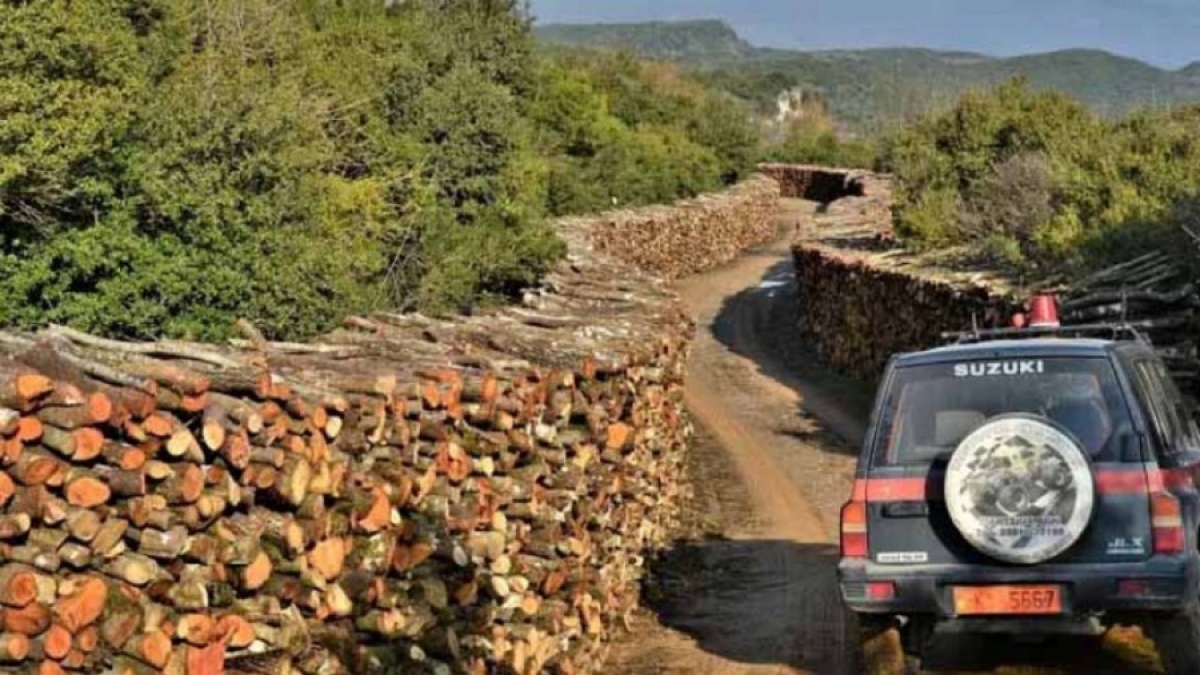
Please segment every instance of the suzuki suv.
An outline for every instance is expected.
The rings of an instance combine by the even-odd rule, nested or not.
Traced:
[[[842,508],[839,577],[842,599],[866,629],[896,626],[911,667],[917,666],[934,631],[1040,634],[1076,633],[1119,625],[1141,625],[1157,644],[1168,674],[1200,674],[1200,556],[1200,496],[1193,481],[1193,467],[1200,466],[1200,433],[1160,358],[1143,339],[1091,339],[1065,330],[1005,330],[975,335],[962,344],[893,357],[886,370],[859,460],[851,500]]]

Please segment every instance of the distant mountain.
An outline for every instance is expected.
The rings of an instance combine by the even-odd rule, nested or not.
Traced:
[[[681,22],[657,22],[622,24],[553,24],[536,27],[536,34],[540,40],[548,43],[595,48],[633,51],[650,58],[693,62],[734,59],[752,56],[756,49],[740,37],[732,27],[722,21],[702,20]]]
[[[1137,108],[1200,101],[1200,61],[1175,72],[1100,50],[1076,49],[999,59],[978,53],[911,48],[805,51],[759,48],[746,43],[730,26],[718,20],[675,23],[551,25],[536,27],[536,35],[542,43],[579,48],[628,50],[650,58],[676,60],[691,66],[708,79],[770,110],[782,86],[820,91],[837,117],[857,128],[885,125],[931,109],[948,105],[967,89],[989,86],[1018,75],[1028,78],[1033,87],[1058,90],[1086,102],[1104,114],[1117,115]]]

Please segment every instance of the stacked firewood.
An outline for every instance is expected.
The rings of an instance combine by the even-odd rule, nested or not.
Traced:
[[[701,197],[671,206],[645,208],[615,212],[591,219],[587,228],[596,251],[623,261],[636,268],[671,279],[700,272],[730,261],[749,246],[766,243],[782,234],[773,218],[779,202],[780,188],[777,182],[764,176],[756,176],[725,192]]]
[[[862,196],[865,191],[860,179],[865,173],[861,172],[811,165],[782,164],[761,164],[758,169],[779,183],[781,196],[787,198],[797,198],[827,203],[851,196]]]
[[[0,333],[0,667],[13,672],[220,673],[462,672],[581,673],[598,669],[605,641],[635,609],[644,554],[664,544],[677,519],[682,459],[690,431],[681,406],[682,368],[694,326],[662,282],[596,250],[609,247],[612,218],[565,223],[570,258],[516,306],[450,319],[385,314],[347,318],[343,328],[308,344],[268,342],[245,321],[237,326],[244,338],[222,345],[116,342],[55,326],[33,334]],[[767,218],[758,186],[723,205],[718,223],[740,219],[745,245],[756,241]],[[671,238],[675,227],[656,208],[645,217]],[[676,244],[654,245],[663,257],[681,260],[688,254]],[[668,270],[701,264],[695,258],[662,264]],[[690,205],[681,216],[691,228],[697,207]]]
[[[639,317],[661,330],[659,339],[589,339],[581,321],[562,311],[545,316],[531,310],[448,324],[411,317],[358,318],[320,343],[223,349],[184,344],[112,344],[58,327],[34,336],[0,335],[9,358],[0,363],[0,399],[4,450],[0,480],[0,604],[4,604],[0,662],[37,664],[40,672],[116,668],[121,672],[216,673],[249,661],[281,660],[311,672],[332,655],[310,649],[330,634],[362,648],[331,656],[352,667],[426,661],[464,664],[475,673],[501,663],[516,672],[537,672],[551,660],[569,671],[587,669],[608,627],[632,611],[640,552],[661,543],[670,524],[687,428],[678,404],[686,321],[668,310]],[[594,283],[547,301],[578,316],[606,317],[607,296],[629,293],[617,284]],[[629,302],[653,304],[653,298],[631,292]],[[306,619],[326,624],[310,635]],[[539,368],[520,357],[539,357]]]
[[[880,376],[891,355],[941,345],[943,332],[1008,325],[1011,314],[1021,309],[1000,279],[942,268],[881,240],[890,238],[892,218],[891,179],[886,175],[787,165],[768,166],[772,174],[797,184],[817,180],[812,176],[828,173],[856,189],[828,204],[800,227],[793,248],[797,298],[797,327],[801,339],[823,362],[840,372],[869,382]]]
[[[1196,339],[1200,316],[1200,294],[1176,258],[1166,252],[1152,252],[1100,271],[1071,285],[1062,303],[1063,322],[1067,324],[1130,324],[1146,336],[1163,358],[1173,377],[1183,390],[1196,399],[1200,399],[1200,356]]]
[[[935,346],[943,342],[942,333],[977,328],[1008,327],[1012,315],[1026,311],[1024,300],[1014,297],[1011,283],[997,275],[944,269],[879,240],[888,238],[891,220],[890,181],[886,175],[862,174],[853,177],[863,191],[833,201],[802,229],[793,250],[798,288],[798,327],[803,338],[826,363],[847,374],[870,381],[879,375],[891,354]],[[1142,333],[1162,356],[1174,380],[1200,410],[1200,343],[1196,340],[1200,323],[1200,296],[1192,274],[1172,252],[1160,251],[1138,256],[1070,284],[1041,284],[1066,290],[1061,299],[1062,324],[1099,326],[1120,330],[1123,325]],[[851,173],[805,166],[771,165],[762,168],[782,182],[784,191],[813,191],[820,182],[852,181]]]
[[[870,381],[880,376],[889,358],[895,354],[929,348],[942,343],[942,333],[972,327],[1002,327],[1019,306],[1004,295],[993,293],[985,286],[954,283],[905,271],[889,270],[869,257],[803,242],[793,248],[798,294],[798,329],[803,339],[826,364],[847,375]]]
[[[828,204],[820,218],[821,227],[827,230],[843,230],[857,227],[861,235],[871,237],[877,244],[894,245],[892,181],[889,176],[874,174],[859,174],[853,180],[860,190]]]
[[[763,164],[759,169],[779,182],[782,196],[820,202],[825,205],[821,218],[821,227],[845,229],[849,226],[856,226],[876,238],[890,241],[894,239],[892,223],[892,179],[888,175],[856,170],[837,169],[817,166],[782,164]]]

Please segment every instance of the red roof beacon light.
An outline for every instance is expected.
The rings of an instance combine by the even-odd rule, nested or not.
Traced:
[[[1029,326],[1034,328],[1060,327],[1056,297],[1052,295],[1037,295],[1032,298],[1029,320]]]

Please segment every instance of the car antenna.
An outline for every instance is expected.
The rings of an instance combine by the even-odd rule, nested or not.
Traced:
[[[1141,336],[1130,324],[1128,318],[1128,287],[1123,284],[1120,291],[1121,303],[1121,316],[1120,325],[1134,334],[1135,338],[1141,338]]]

